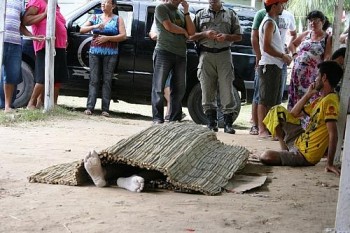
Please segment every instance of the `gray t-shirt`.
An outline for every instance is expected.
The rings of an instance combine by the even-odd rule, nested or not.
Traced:
[[[159,32],[156,47],[156,49],[166,50],[167,51],[186,58],[186,47],[187,49],[186,42],[187,38],[182,34],[175,34],[170,32],[165,29],[162,23],[165,20],[169,19],[173,23],[180,27],[185,28],[185,21],[183,13],[177,8],[173,5],[168,3],[164,3],[166,4],[161,4],[156,7],[155,12],[156,25]]]

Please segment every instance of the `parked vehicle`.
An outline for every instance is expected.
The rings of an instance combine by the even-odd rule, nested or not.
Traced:
[[[119,59],[112,82],[112,101],[120,100],[131,103],[140,104],[150,104],[152,83],[153,67],[152,56],[156,42],[150,39],[148,35],[154,18],[155,2],[145,1],[118,1],[117,13],[124,19],[128,39],[119,44]],[[79,33],[80,27],[96,12],[100,12],[100,0],[94,0],[84,5],[66,17],[68,34],[67,60],[69,71],[69,80],[61,86],[61,94],[73,96],[87,97],[88,93],[89,71],[88,53],[92,35]],[[250,42],[250,32],[255,10],[251,8],[237,5],[227,5],[237,12],[244,31],[243,40],[232,45],[231,49],[235,68],[234,95],[237,104],[235,108],[234,121],[240,112],[241,100],[246,98],[246,89],[253,89],[255,57]],[[188,41],[186,86],[186,94],[183,101],[184,106],[187,106],[191,117],[195,123],[205,124],[206,120],[201,104],[201,88],[197,76],[198,56],[195,49],[194,42]],[[22,68],[23,82],[18,86],[17,97],[15,104],[17,107],[24,106],[28,101],[34,85],[34,54],[32,48],[32,41],[25,40],[23,46],[23,57]],[[194,3],[190,2],[190,11],[194,13],[201,8],[206,7],[205,3]],[[238,90],[244,95],[239,96]]]

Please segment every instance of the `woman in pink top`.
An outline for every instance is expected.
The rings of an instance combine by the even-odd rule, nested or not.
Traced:
[[[60,12],[60,8],[57,5],[56,10],[56,16],[55,47],[56,53],[55,57],[54,80],[55,85],[54,92],[54,103],[57,104],[57,100],[60,87],[60,84],[68,78],[68,74],[66,56],[67,32],[65,26],[66,21]],[[41,106],[43,99],[38,97],[43,97],[45,77],[45,40],[40,41],[33,41],[36,56],[35,69],[35,86],[30,100],[27,106],[28,109],[33,109]],[[47,0],[29,0],[29,1],[26,7],[26,12],[23,18],[23,23],[27,26],[32,26],[33,35],[39,37],[43,37],[46,35],[47,17]]]

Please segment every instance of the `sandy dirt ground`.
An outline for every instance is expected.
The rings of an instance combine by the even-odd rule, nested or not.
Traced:
[[[323,232],[325,228],[334,228],[338,192],[339,178],[332,174],[324,172],[325,161],[314,167],[302,168],[278,167],[269,167],[256,163],[249,163],[243,172],[269,176],[267,182],[261,187],[243,194],[223,193],[217,196],[210,196],[179,193],[167,190],[157,190],[139,193],[132,193],[116,187],[97,188],[92,185],[77,187],[32,183],[28,182],[27,177],[32,174],[51,165],[82,159],[91,148],[101,150],[150,126],[149,112],[140,114],[128,114],[121,112],[115,112],[110,119],[97,116],[86,117],[81,112],[77,118],[67,120],[57,119],[43,122],[29,123],[8,127],[0,126],[0,232],[144,232],[245,232],[249,233],[266,232]],[[220,131],[216,136],[225,143],[245,146],[255,155],[267,149],[278,149],[277,141],[260,140],[255,136],[249,135],[247,129],[241,129],[234,135],[228,135]]]

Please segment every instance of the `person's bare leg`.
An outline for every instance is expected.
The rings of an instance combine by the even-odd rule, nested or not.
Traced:
[[[280,126],[279,124],[275,129],[275,135],[276,133],[275,137],[278,139],[281,149],[282,150],[289,150],[284,140],[285,133],[284,132]]]
[[[10,112],[14,110],[11,107],[12,100],[13,96],[14,86],[13,84],[4,84],[5,103],[5,107],[4,111],[5,113],[9,113]]]
[[[252,105],[252,113],[251,118],[253,126],[258,126],[258,104],[257,104],[253,102]]]
[[[44,89],[44,84],[42,84],[36,83],[34,87],[34,89],[30,99],[27,106],[28,109],[35,109],[36,107],[37,102],[37,98],[41,95]]]
[[[277,166],[282,165],[281,159],[278,151],[268,150],[267,150],[259,156],[260,161],[264,164],[267,165]]]
[[[36,104],[36,108],[39,109],[43,107],[44,105],[44,98],[45,94],[43,89],[43,92],[38,96]]]
[[[166,99],[167,103],[167,108],[166,115],[169,115],[170,113],[170,87],[165,87],[164,90],[164,98]]]
[[[117,179],[117,185],[122,188],[126,189],[132,192],[140,192],[143,190],[144,186],[144,178],[140,176],[134,175],[129,177],[123,178],[122,177]]]
[[[258,113],[257,112],[258,119],[259,135],[259,137],[265,137],[269,136],[268,132],[263,122],[264,119],[267,113],[267,106],[260,104],[258,104],[258,109],[257,107]]]
[[[103,187],[107,185],[107,183],[105,179],[105,172],[101,165],[101,162],[99,157],[95,150],[90,151],[84,160],[84,166],[87,172],[90,176],[97,187]]]

